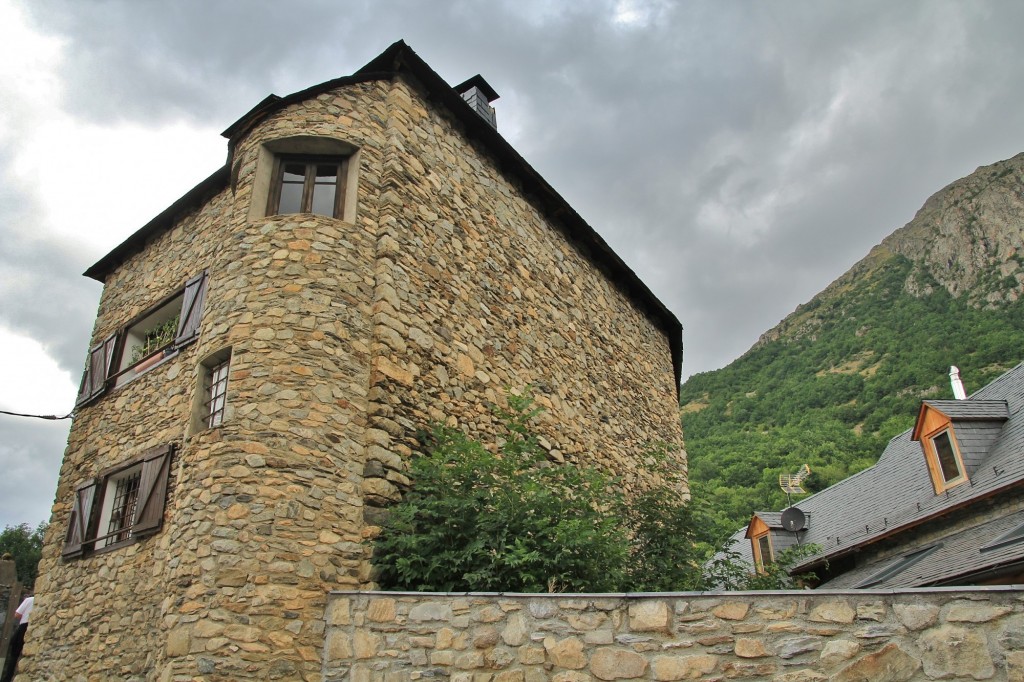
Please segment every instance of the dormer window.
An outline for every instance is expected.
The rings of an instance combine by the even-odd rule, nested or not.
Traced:
[[[944,483],[948,484],[962,478],[964,474],[955,445],[950,436],[950,430],[944,430],[929,439],[937,460],[940,473]]]
[[[753,540],[755,564],[759,572],[764,572],[767,566],[774,562],[772,547],[770,537],[770,530],[752,539]]]
[[[911,437],[913,441],[920,442],[923,455],[936,494],[940,494],[956,486],[969,481],[971,477],[985,461],[995,443],[1001,436],[1004,424],[1010,416],[1007,401],[969,399],[965,400],[923,400]]]
[[[949,426],[924,437],[923,444],[929,469],[937,495],[967,480],[966,472],[952,426]]]

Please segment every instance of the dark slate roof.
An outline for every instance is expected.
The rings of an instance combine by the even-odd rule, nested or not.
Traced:
[[[1024,536],[1000,543],[1000,538],[1024,524],[1024,510],[945,536],[938,543],[934,540],[907,545],[897,555],[856,567],[819,587],[827,589],[840,589],[855,588],[907,556],[930,547],[936,548],[919,561],[877,583],[871,584],[871,589],[922,587],[967,580],[974,576],[982,578],[986,572],[1024,562]]]
[[[228,186],[234,147],[243,136],[266,117],[293,103],[304,101],[327,91],[356,83],[392,79],[402,73],[410,75],[422,86],[433,103],[442,107],[461,124],[467,137],[479,144],[494,157],[499,168],[521,184],[524,195],[529,196],[608,277],[612,282],[664,331],[670,344],[677,388],[681,380],[682,362],[682,326],[674,315],[594,230],[500,134],[479,116],[463,98],[421,59],[405,42],[399,40],[352,75],[325,82],[284,97],[270,94],[222,134],[229,139],[229,151],[227,163],[88,269],[84,275],[102,282],[110,272],[157,235],[172,227],[177,218],[197,208],[210,197]]]
[[[797,503],[798,507],[808,515],[808,526],[802,538],[802,542],[820,545],[823,551],[805,561],[794,570],[803,570],[825,559],[834,558],[995,494],[1024,484],[1024,364],[1020,364],[963,402],[982,402],[982,407],[976,410],[968,405],[949,407],[949,401],[934,401],[959,414],[992,414],[996,403],[1004,404],[1008,419],[990,440],[984,459],[976,463],[967,483],[956,486],[939,495],[935,494],[920,442],[912,441],[910,429],[892,439],[875,465]]]
[[[1009,418],[1009,410],[1005,400],[975,400],[972,395],[972,399],[964,400],[924,400],[924,404],[937,410],[954,420],[1000,420],[1004,421]]]
[[[769,529],[779,529],[783,528],[781,518],[783,513],[779,512],[769,512],[757,511],[754,515],[762,520]]]

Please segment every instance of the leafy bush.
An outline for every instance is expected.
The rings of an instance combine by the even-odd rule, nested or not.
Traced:
[[[672,470],[667,450],[661,446],[643,455],[644,464],[658,484],[627,498],[616,480],[591,467],[549,461],[527,424],[538,412],[527,397],[509,395],[509,411],[498,411],[504,429],[491,450],[454,428],[436,427],[427,438],[427,452],[411,461],[412,489],[391,509],[373,549],[378,583],[385,589],[418,591],[571,592],[672,591],[712,589],[724,583],[703,565],[713,553],[706,507],[683,499],[680,472]],[[750,566],[723,566],[717,568],[731,571],[728,585],[740,585]],[[763,589],[781,587],[778,574],[758,581]]]

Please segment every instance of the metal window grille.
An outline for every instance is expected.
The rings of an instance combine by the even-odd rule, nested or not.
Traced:
[[[107,531],[105,546],[126,540],[131,537],[131,528],[137,507],[141,470],[117,480],[111,510],[111,515]]]
[[[208,427],[220,426],[223,421],[224,412],[226,401],[226,392],[230,359],[225,359],[224,361],[210,368],[207,374],[205,391],[204,412],[206,416],[206,422]]]

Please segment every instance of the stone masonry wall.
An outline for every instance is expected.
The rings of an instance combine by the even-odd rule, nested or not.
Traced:
[[[388,146],[382,175],[379,244],[376,278],[370,424],[380,441],[367,453],[378,480],[368,480],[368,507],[396,499],[418,427],[446,420],[486,440],[496,427],[489,405],[504,403],[506,390],[529,390],[544,409],[536,426],[551,459],[581,461],[603,467],[624,479],[628,486],[640,485],[650,475],[642,455],[656,442],[674,446],[672,468],[686,474],[671,352],[667,336],[610,281],[556,221],[541,213],[516,185],[448,119],[416,95],[415,85],[398,79],[389,92]]]
[[[328,605],[323,680],[329,681],[373,682],[438,679],[460,682],[582,682],[594,680],[704,680],[754,679],[775,682],[894,682],[945,679],[1019,682],[1024,679],[1024,592],[1011,588],[933,590],[829,592],[695,593],[631,595],[524,595],[371,593],[340,592],[332,594]]]
[[[21,671],[31,680],[159,680],[320,679],[326,603],[330,590],[373,587],[369,546],[380,507],[408,483],[404,472],[414,430],[435,419],[450,418],[480,436],[494,427],[487,403],[500,403],[505,389],[535,384],[539,401],[548,408],[542,427],[553,458],[590,455],[628,478],[643,474],[627,457],[650,440],[682,446],[667,339],[535,208],[443,117],[429,109],[408,83],[377,81],[339,88],[277,111],[255,126],[235,146],[231,184],[126,259],[106,279],[92,340],[96,344],[178,289],[192,276],[207,270],[207,292],[199,338],[181,352],[77,411],[65,454],[40,569],[36,608]],[[162,531],[131,544],[65,561],[60,556],[75,486],[158,445],[176,444]],[[359,149],[354,170],[356,207],[346,220],[311,215],[261,216],[260,173],[266,171],[263,144],[301,135],[330,137]],[[231,360],[224,425],[196,431],[189,422],[204,359],[230,346]]]

